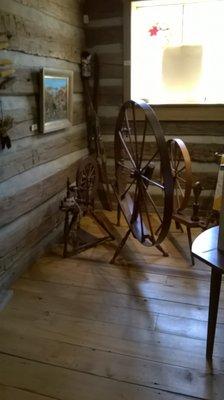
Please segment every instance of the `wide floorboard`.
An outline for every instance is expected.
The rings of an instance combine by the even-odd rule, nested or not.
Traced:
[[[194,267],[190,265],[190,258],[186,234],[179,232],[172,226],[171,232],[162,247],[169,253],[169,257],[164,257],[154,248],[146,248],[131,237],[114,266],[109,263],[118,242],[113,241],[68,258],[62,259],[62,244],[55,246],[32,266],[13,286],[14,294],[10,302],[0,314],[0,400],[43,400],[47,399],[64,400],[181,400],[193,399],[224,400],[224,290],[221,294],[213,363],[208,365],[205,356],[210,276],[210,268],[197,261]],[[118,241],[126,231],[125,222],[119,228],[114,225],[116,214],[106,213]],[[92,224],[90,232],[97,233],[97,227]],[[86,219],[85,224],[90,226],[90,222]]]

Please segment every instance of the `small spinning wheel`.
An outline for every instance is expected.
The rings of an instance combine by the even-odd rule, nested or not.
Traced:
[[[108,240],[113,238],[113,237],[106,225],[105,221],[99,213],[96,214],[94,210],[94,199],[98,189],[99,175],[97,162],[94,157],[90,156],[80,160],[76,175],[76,183],[71,185],[69,179],[67,179],[67,197],[61,202],[60,209],[65,212],[64,237],[64,243],[63,256],[67,258],[68,252],[68,245],[73,248],[72,253],[76,254],[82,251],[95,246]],[[81,227],[80,222],[82,217],[89,216],[98,226],[101,232],[108,235],[102,237],[92,235],[91,233]]]
[[[190,196],[191,195],[192,183],[191,158],[186,146],[182,140],[178,138],[168,140],[168,146],[170,159],[171,169],[173,177],[174,183],[174,212],[181,212],[187,207]]]
[[[115,168],[116,182],[114,186],[114,190],[118,201],[119,207],[123,214],[127,222],[129,229],[118,248],[111,262],[113,262],[127,239],[130,233],[141,243],[146,246],[156,246],[166,255],[161,248],[160,244],[166,236],[168,232],[172,217],[173,191],[173,182],[168,154],[167,145],[160,125],[152,108],[143,101],[139,102],[130,100],[123,104],[118,117],[116,126],[114,147],[115,153]]]
[[[76,178],[77,200],[80,205],[88,206],[93,205],[95,196],[97,192],[99,180],[99,176],[98,167],[97,163],[94,157],[89,156],[82,160],[77,169]]]

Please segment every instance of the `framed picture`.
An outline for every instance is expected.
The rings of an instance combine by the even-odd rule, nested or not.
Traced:
[[[40,128],[42,133],[46,133],[62,129],[71,126],[72,122],[73,107],[72,106],[73,80],[73,71],[58,70],[45,68],[41,72],[41,92],[40,111],[41,115],[40,122]]]

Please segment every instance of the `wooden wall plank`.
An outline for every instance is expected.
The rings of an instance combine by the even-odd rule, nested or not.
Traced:
[[[13,119],[13,126],[8,132],[12,141],[30,136],[38,136],[38,129],[34,131],[31,130],[32,125],[38,123],[39,107],[39,101],[38,96],[29,96],[29,98],[26,96],[2,96],[3,111],[7,115],[11,116]],[[85,109],[84,100],[82,95],[77,94],[73,96],[73,125],[82,124],[85,120]]]
[[[84,46],[85,36],[83,26],[82,8],[83,0],[66,0],[62,2],[58,0],[0,0],[0,30],[5,33],[9,40],[8,49],[1,52],[1,57],[11,60],[15,69],[14,79],[3,86],[0,92],[4,115],[11,115],[14,119],[13,127],[9,132],[13,147],[0,152],[0,181],[3,182],[0,188],[2,227],[0,234],[3,238],[7,231],[11,240],[1,249],[0,262],[0,285],[7,286],[47,245],[52,240],[62,231],[62,214],[59,210],[59,198],[64,188],[67,175],[73,176],[77,159],[86,153],[86,135],[85,114],[79,64],[81,51]],[[73,124],[71,128],[46,135],[39,135],[37,131],[31,130],[31,126],[38,123],[39,117],[39,72],[43,67],[74,71],[73,106]]]
[[[86,155],[87,155],[87,148],[82,150],[78,150],[51,162],[44,164],[20,174],[19,178],[16,176],[1,183],[0,192],[0,227],[9,223],[20,216],[28,212],[41,204],[65,188],[67,177],[69,177],[70,181],[74,183],[77,164],[78,160]]]
[[[197,142],[197,143],[188,142],[187,147],[191,156],[191,160],[193,161],[200,162],[212,162],[212,164],[215,160],[215,153],[218,152],[222,152],[223,148],[223,144],[217,143],[201,143]],[[143,160],[146,160],[150,158],[156,152],[157,146],[154,141],[150,143],[146,143],[144,149]],[[111,142],[105,142],[105,148],[107,156],[113,158],[114,156],[114,144],[111,140]],[[159,155],[158,157],[154,159],[159,160]],[[141,146],[139,142],[139,144],[139,150]]]
[[[91,0],[86,0],[85,5],[85,12],[89,15],[90,19],[98,19],[103,18],[120,17],[122,14],[122,1],[120,0],[111,0],[110,2],[106,2],[103,0],[98,0],[97,3],[97,7],[96,4]]]
[[[1,229],[0,258],[0,278],[16,263],[17,263],[22,256],[26,256],[32,248],[52,231],[58,227],[63,221],[64,217],[64,213],[59,210],[59,205],[65,194],[66,190],[65,189],[51,198],[40,206],[24,215]]]
[[[97,42],[97,45],[101,45],[118,43],[122,43],[122,26],[111,27],[105,26],[107,27],[97,28],[90,28],[86,30],[86,39],[88,44],[88,48],[94,46]]]
[[[48,135],[40,135],[26,138],[25,140],[15,142],[13,149],[1,155],[0,162],[0,182],[36,166],[40,165],[75,151],[86,147],[86,137],[85,124],[72,127],[68,130]]]
[[[224,128],[224,121],[161,121],[161,125],[165,134],[167,135],[171,135],[174,137],[179,137],[192,135],[219,136],[223,136]],[[100,117],[101,125],[104,130],[103,134],[109,134],[113,133],[115,128],[116,122],[116,117],[110,117],[105,115]]]
[[[39,93],[39,79],[40,75],[41,67],[24,68],[18,67],[14,64],[14,66],[16,69],[15,73],[13,74],[14,80],[6,84],[1,88],[0,92],[2,96],[8,95],[13,96],[13,95],[18,96],[27,96],[37,94]],[[74,87],[73,89],[75,93],[79,93],[83,91],[80,75],[80,70],[75,70],[73,76]]]
[[[56,20],[52,17],[43,14],[39,11],[30,8],[18,3],[14,0],[1,0],[0,7],[0,17],[2,29],[3,32],[7,32],[10,37],[9,45],[8,49],[21,51],[26,53],[44,56],[49,56],[76,62],[80,61],[80,55],[81,49],[84,45],[84,33],[82,29],[78,27],[74,27],[63,22]]]
[[[28,249],[17,258],[15,263],[13,264],[2,273],[0,275],[0,288],[5,288],[11,286],[15,280],[17,280],[23,272],[43,254],[50,246],[61,238],[63,230],[63,222],[51,231],[38,242],[34,244],[34,246]]]
[[[82,15],[80,12],[81,5],[79,1],[75,2],[72,0],[63,0],[63,3],[59,0],[48,0],[47,2],[44,0],[14,0],[18,3],[35,9],[58,20],[74,26],[83,27],[83,22]],[[72,8],[72,13],[71,11]]]
[[[123,93],[122,95],[122,90],[121,86],[100,86],[99,90],[98,99],[98,104],[101,105],[106,105],[104,106],[110,105],[117,104],[121,106],[122,104],[122,99]]]

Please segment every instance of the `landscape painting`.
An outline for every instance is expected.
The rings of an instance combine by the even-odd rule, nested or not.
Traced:
[[[68,93],[68,78],[58,77],[54,77],[47,76],[44,77],[45,97],[45,115],[46,121],[54,121],[59,119],[63,119],[67,117],[68,107],[67,97]]]
[[[71,125],[72,113],[72,71],[63,71],[55,70],[43,69],[42,78],[42,99],[41,103],[42,121],[42,132],[45,133],[65,128]]]

